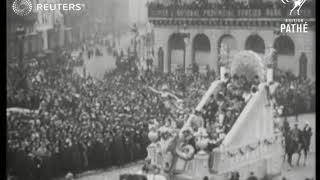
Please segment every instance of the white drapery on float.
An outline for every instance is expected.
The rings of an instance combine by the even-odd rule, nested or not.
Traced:
[[[261,83],[259,87],[259,91],[252,98],[245,107],[235,123],[225,138],[222,144],[222,147],[231,147],[238,146],[244,143],[253,142],[270,137],[274,134],[273,129],[273,115],[272,111],[273,111],[271,106],[266,107],[267,102],[268,102],[265,90],[265,83]]]

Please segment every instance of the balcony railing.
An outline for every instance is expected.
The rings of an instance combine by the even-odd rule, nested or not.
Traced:
[[[229,9],[222,9],[203,7],[204,8],[196,7],[170,6],[171,7],[153,7],[149,6],[148,13],[148,18],[294,18],[311,18],[315,17],[315,13],[313,8],[308,8],[304,7],[300,9],[300,15],[296,14],[295,10],[291,17],[289,14],[290,9],[282,8],[263,8],[247,9],[243,8],[235,9],[237,8]]]

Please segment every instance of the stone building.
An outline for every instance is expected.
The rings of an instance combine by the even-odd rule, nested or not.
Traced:
[[[22,51],[24,56],[29,55],[31,56],[46,50],[64,46],[65,44],[65,33],[66,29],[64,26],[64,20],[63,15],[58,9],[54,11],[37,11],[35,7],[30,14],[26,16],[19,16],[14,13],[12,9],[13,0],[7,1],[7,43],[8,49],[7,53],[8,55],[8,59],[16,59]],[[19,41],[18,43],[17,38],[16,30],[21,24],[25,31],[24,37],[22,41],[23,45],[23,51],[18,50],[20,49]],[[60,0],[49,0],[51,1],[43,0],[32,0],[33,8],[38,3],[60,3]]]
[[[6,25],[7,33],[7,58],[10,59],[17,59],[19,55],[20,47],[16,33],[18,27],[21,25],[24,27],[25,31],[25,36],[24,38],[22,48],[23,46],[23,54],[27,54],[34,53],[40,50],[41,48],[39,44],[40,36],[34,29],[34,25],[37,20],[37,13],[33,12],[27,16],[19,16],[14,13],[12,8],[13,0],[9,0],[6,5],[7,11],[7,27]]]
[[[258,4],[250,5],[250,1],[243,1],[239,2],[231,1],[231,4],[225,5],[221,2],[217,0],[209,0],[208,4],[200,5],[198,4],[188,5],[196,1],[188,1],[189,4],[182,0],[175,5],[162,6],[163,0],[159,0],[150,4],[148,8],[148,21],[154,25],[155,41],[155,50],[158,55],[156,63],[160,71],[167,73],[175,70],[177,66],[182,66],[186,71],[190,64],[194,62],[201,67],[208,65],[217,72],[219,69],[220,51],[223,44],[231,58],[234,53],[240,50],[252,50],[263,56],[269,47],[274,47],[277,53],[277,66],[282,69],[292,71],[295,75],[307,76],[313,79],[315,78],[315,31],[314,27],[315,23],[313,2],[306,4],[301,8],[299,17],[296,13],[290,17],[289,12],[291,10],[279,1],[271,1],[261,0]],[[280,32],[280,26],[287,19],[302,19],[308,23],[308,33],[297,32],[297,33]],[[286,6],[291,8],[291,4]]]
[[[37,20],[35,24],[35,30],[41,34],[41,40],[42,48],[43,50],[52,49],[59,47],[62,47],[64,44],[64,31],[63,27],[64,27],[63,15],[60,10],[56,9],[58,10],[52,11],[38,11],[36,12],[38,16]],[[45,3],[60,3],[60,0],[49,0],[51,1],[45,0],[40,0],[36,3],[44,4]]]

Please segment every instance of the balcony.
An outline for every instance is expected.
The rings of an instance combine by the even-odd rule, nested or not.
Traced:
[[[315,12],[313,4],[305,4],[300,10],[300,15],[297,15],[296,10],[293,12],[292,16],[289,15],[291,4],[286,5],[272,4],[257,5],[250,7],[242,5],[231,5],[211,4],[209,3],[201,6],[197,5],[185,5],[167,5],[151,3],[148,7],[148,15],[149,19],[160,18],[239,18],[254,18],[252,19],[261,18],[275,18],[279,19],[288,18],[315,18]]]

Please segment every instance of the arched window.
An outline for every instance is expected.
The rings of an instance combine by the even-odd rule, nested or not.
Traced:
[[[245,45],[245,49],[247,50],[251,50],[257,53],[261,53],[264,54],[265,52],[265,44],[263,39],[258,35],[250,35],[247,39]]]
[[[175,34],[171,35],[171,36],[169,40],[169,45],[171,49],[184,49],[185,47],[185,45],[183,37],[178,34]]]
[[[185,64],[185,44],[183,36],[177,33],[170,35],[170,37],[168,43],[168,70],[169,72],[174,71],[180,67],[184,68]]]
[[[293,56],[295,53],[295,48],[294,43],[290,37],[288,36],[282,36],[284,35],[277,37],[274,43],[274,48],[277,52],[278,55],[288,55]]]
[[[208,64],[210,60],[209,61],[211,47],[209,38],[204,34],[199,34],[197,35],[196,35],[193,41],[193,49],[192,58],[193,62],[195,62],[199,65],[206,65]]]
[[[218,51],[220,55],[220,51],[223,44],[224,47],[226,52],[230,52],[237,49],[237,43],[235,39],[232,35],[224,35],[219,39],[218,46]]]
[[[195,36],[193,46],[194,50],[205,51],[210,51],[210,41],[208,37],[204,34],[199,34]]]

